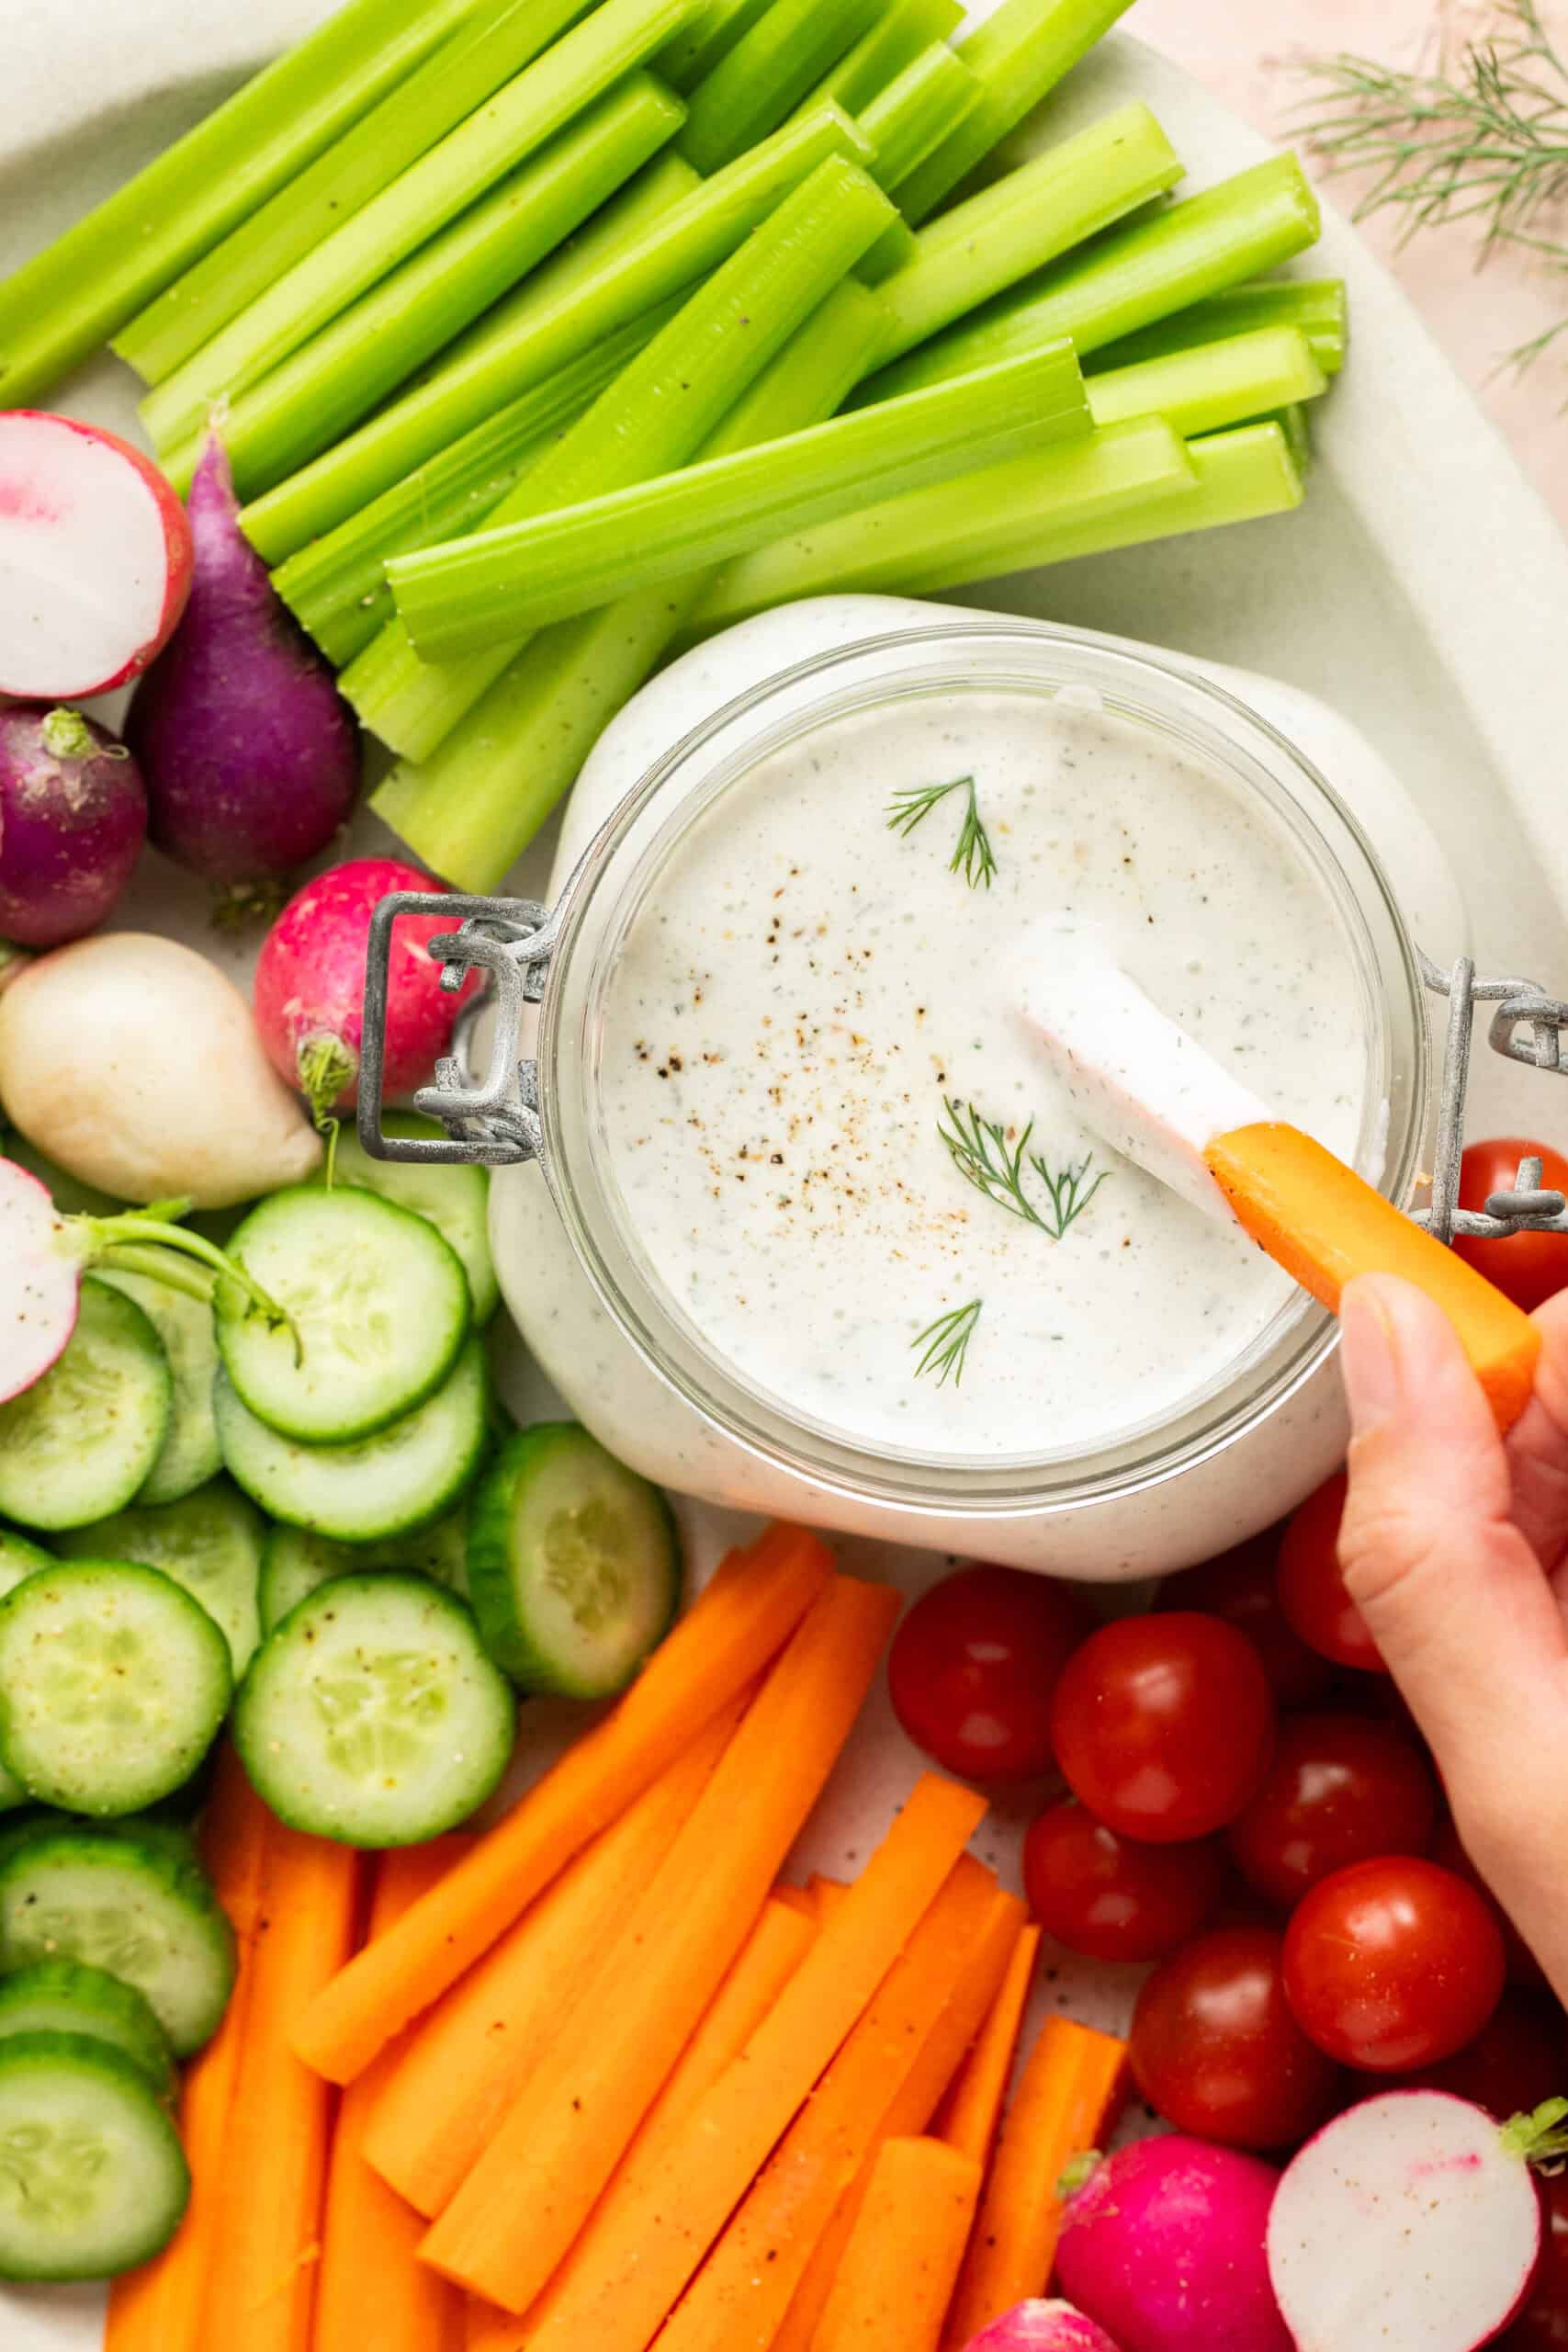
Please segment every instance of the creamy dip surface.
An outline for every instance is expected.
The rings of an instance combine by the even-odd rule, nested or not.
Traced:
[[[1043,922],[1086,925],[1165,1012],[1287,1118],[1353,1158],[1363,1118],[1367,1056],[1352,953],[1328,894],[1289,837],[1196,755],[1076,694],[945,690],[825,723],[729,786],[671,852],[634,912],[606,984],[600,1036],[604,1145],[627,1223],[670,1300],[743,1378],[800,1417],[873,1447],[964,1461],[1080,1453],[1176,1412],[1222,1379],[1292,1296],[1292,1284],[1235,1230],[1218,1226],[1107,1148],[1076,1115],[1022,1013]],[[943,1135],[982,1152],[1000,1176],[987,1193],[967,1178]]]

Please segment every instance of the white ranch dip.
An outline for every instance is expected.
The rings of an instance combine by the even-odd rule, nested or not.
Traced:
[[[600,1099],[610,1167],[652,1272],[712,1348],[795,1414],[881,1448],[968,1460],[1068,1453],[1168,1415],[1222,1379],[1292,1295],[1289,1281],[1254,1250],[1107,1149],[1073,1114],[1020,1010],[1038,925],[1060,917],[1098,927],[1107,950],[1169,1015],[1284,1115],[1353,1158],[1362,1123],[1366,1055],[1356,973],[1337,913],[1296,845],[1198,758],[1083,697],[990,690],[923,696],[824,725],[734,785],[680,842],[633,919],[604,995]],[[1079,1196],[1103,1170],[1105,1180],[1059,1238],[975,1189],[941,1140],[949,1104],[1002,1125],[1010,1150],[1033,1119],[1030,1146],[1055,1177],[1094,1154]],[[889,826],[896,796],[969,777],[995,866],[989,885],[951,869],[970,799],[955,788],[903,834]],[[959,1380],[918,1372],[922,1332],[978,1301]],[[1047,1224],[1059,1220],[1045,1182],[1025,1160],[1022,1193]]]

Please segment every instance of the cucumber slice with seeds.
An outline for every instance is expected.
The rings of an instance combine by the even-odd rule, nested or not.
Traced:
[[[24,1577],[53,1564],[53,1555],[8,1530],[0,1528],[0,1599],[16,1587]],[[22,1782],[0,1760],[0,1814],[9,1812],[28,1802],[28,1792]]]
[[[424,1577],[466,1599],[468,1592],[466,1560],[468,1514],[461,1507],[423,1531],[374,1544],[345,1544],[291,1527],[273,1527],[265,1541],[260,1577],[260,1612],[264,1633],[270,1634],[299,1603],[327,1582],[350,1575],[394,1570]]]
[[[0,1977],[0,2040],[33,2031],[69,2032],[87,2035],[119,2050],[138,2066],[161,2099],[171,2100],[178,2086],[169,2041],[143,1994],[101,1969],[67,1960],[34,1963]]]
[[[124,1816],[169,1795],[191,1776],[220,1729],[233,1692],[229,1647],[223,1634],[187,1592],[158,1570],[130,1563],[74,1561],[36,1572],[0,1602],[0,1754],[30,1795],[76,1812]]]
[[[28,1528],[54,1531],[87,1525],[126,1506],[141,1487],[162,1452],[171,1419],[174,1384],[166,1354],[150,1320],[134,1301],[95,1277],[82,1283],[77,1327],[61,1357],[36,1385],[0,1407],[0,1512]]]
[[[257,1589],[267,1525],[254,1505],[227,1478],[217,1478],[193,1494],[158,1508],[141,1502],[87,1529],[73,1531],[62,1537],[59,1548],[64,1557],[127,1560],[158,1569],[189,1592],[228,1637],[235,1681],[242,1676],[261,1638]]]
[[[105,1268],[99,1278],[131,1299],[147,1315],[165,1350],[174,1383],[171,1419],[164,1446],[136,1499],[144,1505],[164,1504],[176,1500],[205,1484],[220,1468],[220,1456],[211,1408],[211,1387],[219,1361],[212,1306],[145,1275]]]
[[[190,2179],[180,2140],[166,2110],[137,2065],[123,2052],[84,2033],[39,2031],[17,2035],[0,2044],[0,2276],[13,2280],[64,2282],[111,2278],[152,2259],[175,2235],[188,2202]]]
[[[299,1340],[254,1315],[225,1312],[220,1296],[216,1335],[224,1367],[242,1402],[263,1422],[284,1436],[312,1444],[344,1444],[374,1433],[417,1408],[445,1381],[468,1333],[471,1313],[467,1276],[455,1252],[426,1219],[364,1190],[299,1185],[272,1196],[248,1216],[231,1238],[231,1252],[292,1317]]]
[[[384,1571],[333,1581],[301,1602],[265,1642],[238,1697],[233,1724],[235,1743],[255,1790],[283,1820],[300,1831],[377,1849],[423,1842],[461,1824],[491,1794],[511,1759],[516,1707],[506,1680],[486,1655],[468,1607],[427,1580]]]
[[[468,1549],[470,1593],[482,1636],[491,1654],[524,1690],[581,1699],[604,1698],[624,1690],[669,1629],[681,1594],[682,1559],[674,1520],[660,1491],[620,1464],[578,1423],[550,1423],[525,1430],[506,1442],[476,1493]]]
[[[367,1189],[428,1219],[443,1235],[461,1261],[468,1276],[476,1326],[488,1323],[499,1304],[499,1287],[489,1241],[489,1170],[479,1166],[449,1164],[437,1165],[377,1160],[367,1151],[353,1126],[344,1125],[336,1144],[334,1183]],[[441,1139],[445,1132],[436,1123],[412,1113],[387,1111],[382,1114],[383,1131],[393,1137]]]
[[[482,1349],[476,1339],[466,1348],[444,1386],[417,1410],[367,1439],[352,1444],[307,1446],[282,1437],[248,1411],[225,1374],[215,1386],[215,1412],[227,1465],[236,1483],[275,1520],[347,1543],[380,1541],[424,1528],[445,1514],[471,1480],[488,1443],[489,1386]]]

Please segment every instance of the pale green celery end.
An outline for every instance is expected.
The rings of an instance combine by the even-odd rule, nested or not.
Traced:
[[[876,152],[872,174],[886,189],[896,191],[943,138],[953,124],[979,104],[982,95],[980,84],[945,43],[936,42],[919,54],[862,110],[859,121]]]
[[[198,428],[210,401],[242,392],[277,365],[471,204],[612,84],[644,60],[682,18],[692,0],[604,0],[590,17],[555,42],[231,322],[141,403],[142,420],[161,452]]]
[[[1179,501],[1147,510],[1132,509],[1104,523],[1045,533],[1019,553],[1011,569],[1030,568],[1289,513],[1303,503],[1305,486],[1280,424],[1265,421],[1191,440],[1186,445],[1198,477],[1195,492]]]
[[[959,55],[984,85],[983,102],[925,162],[899,192],[906,216],[917,223],[928,218],[1121,17],[1131,0],[1003,0],[1003,4],[960,44]]]
[[[581,0],[542,8],[530,0],[441,0],[431,15],[454,28],[438,49],[326,151],[127,325],[113,347],[152,386],[164,380],[216,334],[531,60],[581,6]]]
[[[784,123],[825,72],[859,39],[878,12],[878,0],[773,0],[770,8],[688,95],[689,117],[677,142],[681,153],[704,175],[716,172]]]
[[[947,40],[963,22],[963,11],[955,0],[895,0],[884,15],[828,73],[802,102],[802,110],[829,99],[856,116],[929,47]]]
[[[255,77],[71,230],[0,284],[0,404],[16,407],[34,401],[315,158],[427,55],[463,10],[451,0],[348,0],[320,29]]]
[[[1306,334],[1320,366],[1331,376],[1343,367],[1348,345],[1348,316],[1347,291],[1343,279],[1258,279],[1225,289],[1172,313],[1091,355],[1096,371],[1154,357],[1263,326],[1295,326]]]
[[[1285,404],[1260,421],[1277,424],[1282,435],[1291,460],[1304,485],[1314,462],[1314,454],[1309,409],[1305,403],[1298,401]]]
[[[1186,438],[1265,417],[1274,410],[1319,397],[1327,390],[1327,378],[1314,358],[1307,337],[1296,328],[1262,328],[1163,357],[1132,364],[1088,379],[1088,404],[1097,427],[1151,413],[1161,415]]]

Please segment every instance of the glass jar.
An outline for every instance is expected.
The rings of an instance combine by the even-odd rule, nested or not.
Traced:
[[[1223,1374],[1165,1417],[1089,1449],[989,1462],[884,1451],[810,1419],[742,1374],[697,1329],[655,1275],[611,1175],[601,1103],[605,984],[627,929],[687,829],[763,759],[824,726],[912,695],[982,690],[1051,696],[1069,687],[1196,754],[1273,820],[1332,904],[1357,978],[1366,1059],[1359,1167],[1402,1206],[1415,1198],[1427,1131],[1432,1061],[1421,979],[1409,930],[1383,865],[1350,808],[1284,735],[1228,692],[1151,654],[1081,631],[860,599],[824,601],[923,622],[857,636],[764,677],[671,742],[672,689],[692,665],[734,676],[733,640],[750,638],[744,658],[756,669],[758,622],[689,657],[617,721],[581,783],[568,856],[629,760],[642,770],[565,877],[537,1034],[537,1098],[544,1138],[539,1162],[497,1171],[491,1227],[502,1290],[527,1342],[572,1409],[619,1455],[659,1482],[717,1503],[1089,1579],[1128,1579],[1201,1560],[1277,1518],[1329,1472],[1345,1444],[1331,1320],[1297,1293]],[[811,606],[788,616],[795,643]]]

